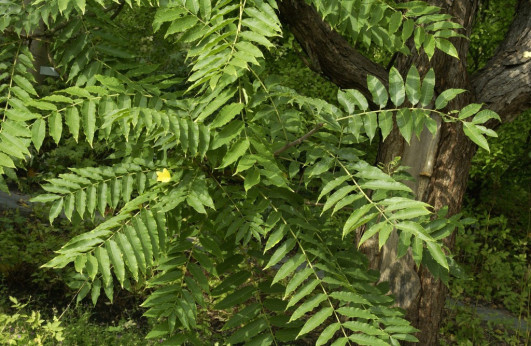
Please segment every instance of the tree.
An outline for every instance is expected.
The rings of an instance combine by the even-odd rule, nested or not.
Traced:
[[[485,135],[490,136],[499,112],[508,120],[529,104],[529,20],[530,3],[520,0],[518,14],[505,43],[487,67],[470,81],[465,71],[466,38],[478,3],[459,1],[437,7],[418,1],[394,4],[380,1],[318,2],[286,1],[134,1],[74,0],[19,2],[14,0],[2,2],[0,67],[2,118],[0,138],[0,184],[7,190],[3,175],[16,180],[15,170],[50,141],[62,146],[66,137],[108,147],[108,156],[99,167],[74,167],[43,184],[45,192],[33,201],[51,203],[50,223],[62,213],[70,220],[103,218],[93,231],[72,238],[45,267],[70,268],[76,273],[71,285],[78,288],[78,302],[89,295],[95,305],[102,290],[112,302],[115,283],[126,289],[150,288],[150,295],[143,305],[155,325],[148,337],[167,337],[171,343],[202,343],[216,333],[227,336],[230,343],[250,341],[270,344],[294,340],[311,332],[318,345],[333,340],[339,343],[380,344],[416,341],[415,331],[387,294],[390,288],[400,306],[405,307],[422,344],[434,344],[444,295],[443,285],[433,277],[445,279],[453,262],[442,249],[451,248],[454,227],[463,227],[458,211],[474,146],[469,139],[488,150]],[[271,75],[267,69],[268,53],[281,44],[283,22],[306,52],[311,67],[341,87],[335,104],[302,95],[284,86],[282,77]],[[182,76],[164,67],[165,60],[146,53],[150,40],[186,54],[186,64]],[[137,20],[146,14],[153,29],[129,43],[119,16],[122,12]],[[356,42],[396,54],[387,70],[355,51]],[[356,144],[381,138],[378,168],[366,163]],[[47,57],[60,81],[40,85],[31,71]],[[227,310],[229,317],[222,328],[205,327],[203,314],[210,310]],[[511,78],[511,90],[491,87],[494,82]],[[411,168],[408,175],[398,164],[397,155]],[[36,50],[30,51],[32,41],[47,42]],[[370,263],[357,249],[361,246]]]
[[[503,122],[509,122],[531,106],[530,57],[531,37],[529,31],[531,24],[531,4],[527,1],[518,1],[515,17],[506,37],[486,66],[472,76],[467,73],[466,59],[469,47],[468,40],[480,1],[426,1],[431,5],[441,7],[443,13],[451,14],[453,21],[462,25],[462,37],[452,38],[459,61],[437,50],[430,62],[423,54],[399,55],[395,64],[403,75],[411,64],[415,64],[423,75],[431,67],[435,69],[437,95],[447,88],[461,88],[471,91],[459,96],[449,105],[449,109],[458,109],[472,102],[482,102],[488,108],[500,114]],[[404,164],[413,168],[409,171],[417,181],[414,190],[417,198],[430,204],[437,210],[445,206],[449,207],[449,216],[459,212],[466,185],[470,163],[476,147],[463,133],[459,123],[446,123],[441,125],[434,137],[424,136],[408,145],[396,130],[380,146],[378,161],[385,163],[400,155]],[[356,88],[367,91],[363,86],[367,74],[372,74],[385,81],[385,69],[362,56],[356,49],[329,27],[326,21],[319,20],[325,11],[319,12],[301,0],[279,2],[280,14],[308,55],[312,69],[325,75],[342,88]],[[382,271],[388,279],[393,271],[401,272],[404,279],[397,279],[394,292],[402,290],[403,281],[412,281],[410,274],[418,279],[402,306],[408,309],[409,319],[424,332],[421,336],[421,344],[435,344],[440,318],[445,301],[444,284],[435,280],[425,267],[418,272],[397,267],[413,267],[412,262],[406,259],[390,268],[390,261],[385,259],[385,252],[380,256],[377,243],[368,244],[365,250],[371,259],[372,266]],[[446,240],[446,244],[451,248],[454,240],[453,235]],[[422,44],[425,50],[433,43],[426,39]],[[490,121],[487,127],[492,129],[500,123]]]

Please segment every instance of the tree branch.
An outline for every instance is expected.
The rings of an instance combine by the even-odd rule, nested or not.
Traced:
[[[491,60],[487,63],[486,67],[473,76],[471,81],[473,90],[477,96],[477,101],[485,103],[488,108],[500,114],[503,122],[509,122],[513,120],[523,111],[531,107],[531,2],[527,0],[520,0],[516,10],[516,16],[504,40]]]
[[[123,8],[125,4],[125,1],[122,1],[116,9],[114,13],[111,15],[110,19],[111,21],[115,19],[119,14]]]
[[[274,152],[274,156],[278,156],[279,155],[290,148],[299,144],[308,138],[325,125],[322,123],[318,123],[314,128],[304,135],[296,140],[287,144],[278,150]]]
[[[375,63],[355,50],[350,43],[339,34],[331,29],[329,25],[323,21],[320,14],[303,0],[283,0],[277,2],[282,22],[288,25],[290,30],[308,56],[310,63],[310,68],[316,72],[324,75],[335,84],[342,88],[356,88],[365,95],[368,99],[372,99],[366,84],[368,74],[376,76],[386,85],[388,84],[388,74],[383,67]]]

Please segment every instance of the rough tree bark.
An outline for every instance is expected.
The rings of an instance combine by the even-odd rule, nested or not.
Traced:
[[[432,66],[437,77],[435,96],[447,88],[463,88],[471,91],[459,96],[449,105],[448,109],[461,108],[471,102],[481,102],[501,116],[503,121],[511,121],[524,110],[531,107],[531,0],[519,0],[515,18],[504,41],[486,67],[473,76],[469,76],[466,69],[466,59],[469,41],[462,38],[452,40],[459,53],[459,61],[438,50],[430,62],[422,55],[400,56],[395,64],[404,76],[413,62],[422,75]],[[436,136],[425,131],[419,140],[413,139],[408,146],[396,129],[391,134],[380,146],[378,161],[387,162],[400,155],[403,164],[412,167],[411,173],[417,180],[412,186],[417,198],[432,204],[436,211],[447,204],[450,216],[459,212],[466,187],[469,169],[476,147],[464,134],[459,124],[440,123]],[[281,0],[278,5],[281,19],[290,29],[307,55],[310,67],[342,88],[355,88],[367,95],[366,82],[367,74],[375,75],[387,85],[387,73],[384,68],[364,57],[328,26],[314,9],[302,0]],[[408,317],[420,331],[417,335],[421,345],[436,345],[446,292],[445,286],[431,275],[425,267],[417,268],[409,255],[397,261],[395,252],[397,239],[396,234],[380,252],[376,242],[365,242],[364,251],[369,257],[371,266],[382,271],[381,279],[390,282],[392,292],[397,298],[398,305],[406,309]],[[426,2],[440,7],[464,27],[462,34],[469,37],[476,13],[479,0],[429,0]],[[455,235],[446,239],[446,246],[453,247]],[[497,126],[498,122],[487,123],[491,128]]]

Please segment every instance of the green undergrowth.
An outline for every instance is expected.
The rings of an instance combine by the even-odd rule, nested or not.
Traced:
[[[0,214],[1,235],[0,248],[0,345],[8,344],[19,345],[144,345],[148,344],[144,338],[148,330],[147,320],[141,317],[143,312],[137,307],[143,297],[140,292],[117,291],[114,304],[101,302],[94,307],[90,305],[75,305],[76,290],[71,289],[73,270],[45,270],[39,267],[54,256],[53,250],[58,248],[68,239],[85,231],[89,225],[80,223],[74,224],[62,219],[51,227],[44,213],[35,205],[36,209],[30,214],[24,214],[17,211],[5,211]]]
[[[531,114],[529,110],[512,123],[502,125],[498,131],[499,137],[491,140],[491,150],[490,154],[480,149],[474,159],[464,206],[464,214],[477,219],[473,225],[458,231],[456,239],[455,258],[465,271],[466,277],[452,279],[450,283],[450,294],[452,298],[464,304],[463,306],[449,306],[441,333],[448,344],[499,344],[516,345],[525,344],[531,337],[530,305],[531,291],[531,268],[529,260],[529,248],[530,234],[531,176],[528,171],[531,164]],[[494,320],[487,322],[475,312],[477,305],[497,310],[508,316],[513,316],[510,320]],[[515,319],[520,326],[520,330],[515,330]]]

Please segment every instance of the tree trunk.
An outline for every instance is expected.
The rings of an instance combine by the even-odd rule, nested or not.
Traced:
[[[435,97],[447,88],[462,88],[472,91],[460,95],[448,105],[448,110],[461,108],[472,102],[483,102],[488,107],[498,112],[504,121],[510,121],[520,112],[531,106],[531,0],[519,0],[517,14],[505,40],[486,68],[471,78],[466,71],[466,57],[469,41],[462,38],[452,40],[459,54],[459,61],[437,50],[430,63],[424,54],[399,57],[396,62],[397,67],[404,76],[412,63],[416,65],[422,75],[431,67],[435,69],[436,81]],[[411,186],[418,198],[432,205],[437,210],[448,205],[448,216],[459,212],[466,187],[470,166],[476,147],[464,134],[459,123],[443,123],[438,119],[439,126],[435,137],[425,130],[418,141],[415,137],[407,145],[396,128],[379,148],[378,161],[387,163],[397,156],[402,156],[402,164],[411,167],[410,173],[416,180]],[[320,15],[302,0],[283,0],[278,3],[281,18],[289,27],[308,57],[310,67],[342,88],[355,88],[368,95],[365,82],[367,74],[375,75],[387,85],[387,73],[384,68],[365,58],[320,19]],[[376,241],[367,241],[362,249],[368,256],[372,267],[381,271],[381,281],[389,281],[398,305],[406,309],[408,319],[422,331],[417,334],[421,345],[437,345],[438,332],[445,300],[446,290],[444,285],[433,277],[425,267],[416,268],[410,254],[396,260],[397,235],[393,234],[380,252]],[[440,7],[464,27],[462,34],[469,37],[479,0],[429,0],[426,2]],[[445,240],[445,244],[451,249],[456,238],[454,234]],[[490,122],[490,127],[496,126],[496,122]]]

